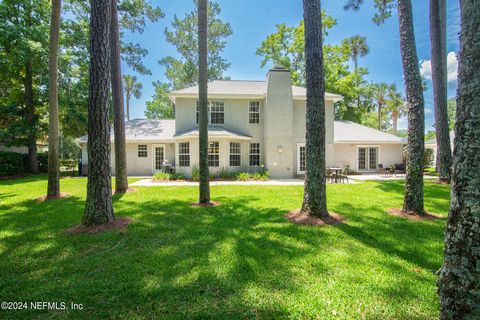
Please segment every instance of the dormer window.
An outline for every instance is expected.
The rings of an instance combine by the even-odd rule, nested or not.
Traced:
[[[208,102],[207,110],[208,114],[209,124],[224,124],[224,101],[213,100]],[[198,102],[197,100],[196,111],[196,122],[198,125],[199,121],[199,107]]]
[[[260,110],[259,101],[250,101],[249,108],[249,124],[259,124],[260,122]]]

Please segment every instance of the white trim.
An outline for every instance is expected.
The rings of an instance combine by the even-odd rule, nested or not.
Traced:
[[[304,175],[306,171],[301,171],[300,168],[300,147],[305,147],[305,143],[297,143],[297,174],[302,175],[303,173]]]
[[[155,173],[160,170],[156,170],[155,164],[156,160],[156,147],[162,147],[163,149],[163,157],[165,162],[166,156],[166,148],[165,144],[152,144],[152,174],[156,174]]]

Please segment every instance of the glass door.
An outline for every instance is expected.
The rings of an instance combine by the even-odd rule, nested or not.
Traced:
[[[377,170],[378,162],[378,147],[359,147],[358,150],[358,171],[375,171]]]
[[[161,171],[163,169],[165,157],[165,153],[164,151],[165,149],[163,145],[154,145],[154,161],[153,165],[154,171],[155,172]]]

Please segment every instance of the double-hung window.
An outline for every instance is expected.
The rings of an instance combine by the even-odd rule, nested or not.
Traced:
[[[237,142],[230,142],[230,159],[229,163],[231,167],[237,167],[241,166],[241,144]]]
[[[260,108],[259,101],[250,101],[249,108],[249,124],[259,124],[260,122]]]
[[[179,144],[179,166],[182,167],[189,167],[190,165],[189,142],[182,142],[180,143]]]
[[[218,141],[216,142],[209,142],[208,155],[208,166],[211,167],[219,167],[219,143]]]
[[[224,101],[209,101],[207,107],[208,119],[210,124],[224,124]],[[198,125],[199,121],[199,104],[197,100],[196,111],[196,122]]]
[[[260,164],[260,143],[250,143],[249,150],[249,165],[252,166],[259,166]]]
[[[137,155],[139,158],[143,158],[148,157],[147,145],[138,145],[137,150]]]

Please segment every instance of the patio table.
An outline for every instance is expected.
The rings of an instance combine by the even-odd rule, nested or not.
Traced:
[[[332,170],[330,171],[335,172],[335,183],[339,182],[338,181],[338,178],[341,173],[343,169],[338,167],[329,167],[326,169]]]

